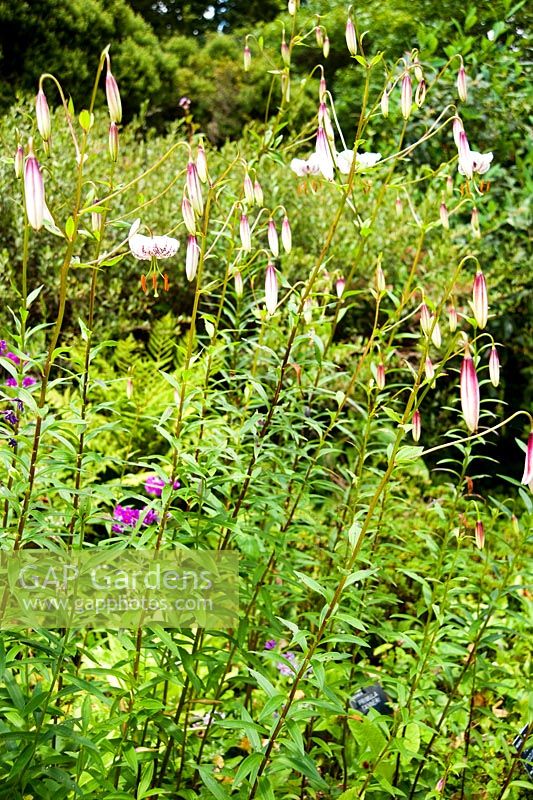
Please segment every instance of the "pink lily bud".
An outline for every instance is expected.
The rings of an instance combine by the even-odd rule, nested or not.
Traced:
[[[281,236],[282,244],[284,249],[287,254],[291,252],[292,246],[292,234],[290,225],[288,217],[285,214],[282,224]]]
[[[208,180],[208,174],[207,161],[205,151],[203,145],[200,143],[198,146],[196,164],[198,175],[202,183],[206,183]]]
[[[457,148],[459,151],[460,143],[460,133],[464,131],[464,127],[462,122],[460,118],[456,116],[453,119],[452,129],[454,141]]]
[[[403,213],[403,205],[402,201],[400,197],[397,197],[395,203],[395,208],[397,217],[401,217]]]
[[[415,103],[419,109],[423,104],[426,96],[427,90],[426,84],[424,80],[421,80],[416,89],[415,94]]]
[[[446,192],[449,197],[453,196],[454,186],[453,178],[449,175],[446,180]]]
[[[440,206],[439,212],[441,224],[445,229],[449,229],[449,219],[448,210],[446,205],[443,201]]]
[[[276,259],[279,255],[279,241],[274,220],[270,219],[268,223],[268,232],[267,234],[269,247],[273,255]]]
[[[50,141],[51,133],[51,121],[49,108],[44,91],[40,87],[36,99],[36,114],[37,126],[42,139],[46,142]]]
[[[383,363],[379,363],[376,369],[376,384],[379,391],[383,390],[385,386],[385,368]]]
[[[428,356],[425,361],[425,373],[426,379],[430,384],[434,380],[435,374],[434,366],[430,358]]]
[[[346,281],[345,281],[344,277],[340,276],[337,280],[335,284],[335,288],[337,296],[340,299],[344,293]]]
[[[402,80],[401,89],[401,104],[400,102],[402,116],[406,120],[408,119],[411,113],[412,101],[412,82],[409,73],[406,72]]]
[[[285,37],[285,33],[284,29],[282,34],[281,51],[281,55],[283,62],[286,66],[290,66],[290,51],[289,47],[286,42]]]
[[[385,275],[381,265],[378,264],[376,268],[375,281],[377,290],[380,294],[386,291],[386,284]]]
[[[193,161],[189,161],[187,168],[187,172],[186,183],[190,201],[194,210],[200,215],[203,213],[203,201],[201,184],[196,165]]]
[[[116,163],[118,159],[119,141],[118,129],[116,123],[112,122],[110,125],[108,142],[109,154],[112,162]]]
[[[276,310],[278,299],[278,284],[276,271],[273,264],[269,263],[266,270],[265,279],[265,303],[268,314],[273,315]]]
[[[327,85],[323,73],[319,83],[319,103],[325,103],[327,96]]]
[[[496,388],[499,384],[500,376],[500,363],[498,353],[495,345],[493,345],[489,357],[489,374],[492,385]]]
[[[186,227],[189,234],[195,235],[196,229],[196,224],[194,211],[190,202],[186,195],[184,195],[182,201],[181,209],[184,222]]]
[[[315,28],[315,34],[316,42],[318,47],[321,48],[323,47],[324,39],[324,35],[322,27],[320,25],[316,25]]]
[[[458,323],[458,316],[455,308],[452,304],[448,310],[449,331],[453,333],[457,329]]]
[[[459,134],[459,145],[458,149],[459,161],[459,166],[462,172],[468,179],[472,179],[473,173],[473,162],[471,152],[466,134],[462,129]]]
[[[251,235],[249,222],[246,214],[242,214],[240,221],[240,235],[242,247],[244,251],[248,252],[252,250],[251,243]]]
[[[475,238],[481,238],[481,233],[479,219],[479,214],[476,206],[472,209],[471,220],[471,227]]]
[[[423,332],[426,336],[429,336],[431,328],[432,321],[427,304],[423,303],[420,310],[420,325]]]
[[[290,77],[287,71],[281,74],[281,91],[283,99],[288,104],[290,100],[290,91],[291,87],[290,82]]]
[[[23,175],[24,161],[24,150],[21,144],[18,144],[14,159],[14,168],[16,177],[19,178]]]
[[[254,186],[247,171],[244,179],[243,186],[245,198],[247,203],[251,206],[254,204]]]
[[[424,80],[424,76],[423,72],[422,67],[418,58],[416,55],[412,62],[414,67],[414,72],[416,80],[420,83]]]
[[[412,419],[412,436],[414,441],[417,442],[419,441],[421,434],[421,416],[418,409],[414,411]]]
[[[525,485],[530,485],[533,480],[533,429],[528,438],[523,476],[521,482]]]
[[[120,95],[117,83],[109,68],[109,59],[105,82],[106,96],[111,123],[120,123],[122,119],[122,109]]]
[[[186,252],[186,276],[189,281],[193,281],[196,275],[199,261],[199,248],[196,237],[193,235],[189,235]]]
[[[253,193],[256,204],[260,207],[262,207],[264,203],[264,197],[262,188],[258,180],[255,180],[253,187]]]
[[[431,335],[431,339],[433,343],[436,348],[440,348],[442,343],[441,331],[438,321],[434,322],[435,318],[433,314],[431,317],[431,325],[433,326]]]
[[[326,179],[332,181],[334,176],[334,164],[329,143],[323,127],[319,125],[317,134],[316,145],[316,150],[317,162],[321,173]]]
[[[438,781],[436,785],[435,790],[440,793],[444,790],[446,784],[446,780],[445,777],[441,777]]]
[[[38,230],[42,227],[44,215],[45,201],[44,182],[38,161],[33,152],[33,144],[30,138],[29,149],[29,153],[24,166],[24,189],[26,212],[28,222],[33,229]]]
[[[480,403],[479,386],[475,367],[467,344],[460,372],[460,396],[463,415],[468,429],[472,433],[477,431],[479,419]]]
[[[486,283],[484,276],[481,270],[478,270],[475,277],[473,287],[473,295],[472,306],[475,320],[479,328],[483,330],[486,326],[488,317],[488,299]]]
[[[389,114],[389,91],[385,89],[381,97],[380,106],[383,117],[387,118]]]
[[[303,316],[304,320],[307,325],[311,325],[312,321],[312,313],[313,305],[311,297],[307,297],[304,302],[303,309]]]
[[[131,400],[133,396],[134,392],[134,385],[133,380],[131,376],[128,376],[126,384],[126,396],[128,400]]]
[[[355,28],[351,17],[348,17],[346,25],[345,33],[346,43],[349,51],[351,55],[355,56],[357,53],[357,44]]]
[[[243,53],[243,62],[244,70],[245,72],[250,71],[249,70],[251,66],[251,51],[247,43],[245,45]]]
[[[484,547],[485,540],[484,527],[482,521],[478,519],[475,526],[475,542],[478,549],[482,550]]]
[[[235,292],[237,297],[242,297],[244,291],[242,274],[237,270],[234,275],[234,280]]]
[[[324,39],[323,48],[323,54],[324,58],[328,58],[330,50],[330,41],[328,36],[326,35]]]
[[[459,98],[462,102],[466,102],[467,98],[467,82],[466,73],[463,65],[460,66],[457,77],[457,89]]]

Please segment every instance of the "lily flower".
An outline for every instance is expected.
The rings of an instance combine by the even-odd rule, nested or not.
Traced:
[[[291,160],[290,167],[291,169],[297,176],[302,177],[310,174],[315,175],[320,173],[320,167],[316,153],[314,153],[307,159],[303,159],[295,158]]]
[[[531,485],[533,481],[533,429],[529,435],[527,446],[523,477],[521,482],[525,485]]]
[[[323,127],[319,125],[317,134],[316,145],[316,156],[318,161],[319,169],[322,174],[327,180],[332,181],[334,177],[334,161],[326,133]]]
[[[165,236],[145,236],[137,233],[140,223],[137,219],[131,227],[128,241],[131,253],[138,259],[143,260],[162,259],[171,257],[175,255],[179,246],[179,241],[173,237]]]
[[[356,153],[356,165],[361,168],[361,170],[374,167],[381,159],[381,153]],[[348,174],[350,171],[353,158],[353,150],[345,150],[337,153],[336,158],[337,167],[342,174]]]

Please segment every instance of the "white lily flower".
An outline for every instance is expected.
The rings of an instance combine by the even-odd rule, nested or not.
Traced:
[[[362,169],[370,168],[376,165],[381,158],[381,153],[356,153],[356,165]],[[353,159],[353,150],[345,150],[337,154],[336,159],[337,167],[342,174],[348,174],[350,170]]]
[[[471,150],[470,152],[470,156],[472,163],[472,172],[477,173],[481,175],[486,173],[489,169],[493,160],[493,153],[490,152],[483,154],[477,151]],[[460,174],[465,174],[462,163],[459,163],[458,170]]]
[[[173,237],[165,236],[145,236],[137,233],[139,226],[139,220],[135,220],[130,230],[128,241],[130,250],[134,256],[140,260],[146,260],[168,258],[175,255],[179,246],[179,241]]]
[[[302,177],[310,174],[312,175],[319,174],[320,170],[318,160],[314,152],[308,159],[303,159],[295,158],[291,160],[290,167],[291,169],[297,176]]]

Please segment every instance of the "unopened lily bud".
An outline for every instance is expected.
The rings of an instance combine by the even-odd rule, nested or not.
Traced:
[[[298,5],[298,1],[296,0],[288,0],[288,13],[293,17],[296,13]]]
[[[452,333],[456,331],[458,324],[458,316],[455,308],[452,304],[448,310],[448,319],[449,329]]]
[[[524,468],[524,472],[522,478],[522,484],[531,486],[533,479],[533,431],[529,433],[528,441],[526,451],[526,455]]]
[[[518,521],[518,520],[515,514],[514,513],[511,517],[511,523],[513,531],[517,536],[520,532],[520,527]]]
[[[240,221],[240,234],[241,242],[243,250],[247,252],[251,251],[251,235],[249,222],[246,214],[242,214]]]
[[[375,281],[377,290],[380,294],[384,292],[386,288],[386,284],[385,275],[381,265],[378,264],[376,268]]]
[[[446,779],[445,777],[441,777],[438,781],[435,787],[435,790],[439,793],[443,792],[446,784]]]
[[[187,168],[186,184],[190,201],[194,210],[200,215],[203,213],[203,201],[201,184],[196,165],[193,161],[189,161]]]
[[[401,113],[404,119],[407,120],[411,114],[412,100],[412,82],[409,73],[406,72],[402,80],[401,89]]]
[[[473,287],[473,293],[472,306],[474,314],[474,317],[479,328],[483,330],[486,326],[488,317],[488,299],[487,288],[485,278],[481,270],[478,270],[475,277]]]
[[[292,246],[292,234],[290,225],[288,217],[285,214],[282,224],[281,236],[282,244],[284,249],[287,254],[291,252]]]
[[[253,194],[256,204],[260,207],[262,207],[264,203],[264,197],[262,188],[258,180],[255,180],[253,187]]]
[[[290,98],[290,76],[285,71],[281,76],[281,90],[282,96],[285,102],[289,104]]]
[[[478,549],[482,550],[484,547],[485,540],[484,527],[482,521],[477,519],[475,527],[475,542]]]
[[[448,210],[446,205],[443,201],[440,206],[439,212],[441,224],[445,229],[449,229],[449,217]]]
[[[323,52],[324,58],[328,58],[330,50],[330,41],[328,36],[326,35],[324,38],[323,48]]]
[[[290,66],[290,51],[289,47],[286,42],[285,37],[285,30],[282,34],[281,51],[281,55],[283,62],[286,66]]]
[[[319,83],[319,103],[321,104],[326,102],[327,92],[327,86],[326,81],[323,75],[322,76]]]
[[[244,70],[245,72],[250,71],[249,70],[251,66],[251,51],[247,43],[244,48],[243,55],[243,62]]]
[[[417,87],[415,94],[415,103],[419,109],[423,104],[426,96],[427,90],[426,84],[424,80],[421,80]]]
[[[351,17],[348,17],[346,25],[345,33],[346,43],[349,51],[351,55],[355,56],[357,53],[357,42],[355,28]]]
[[[383,363],[379,363],[376,369],[376,384],[379,391],[383,390],[385,386],[385,368]]]
[[[434,366],[430,358],[428,356],[425,361],[425,376],[429,384],[434,380],[435,374]]]
[[[92,231],[96,233],[96,232],[100,231],[102,223],[102,214],[96,211],[91,211],[91,223]],[[95,201],[95,206],[98,201]]]
[[[33,144],[30,138],[29,153],[24,166],[24,192],[26,211],[28,222],[33,229],[38,230],[42,227],[43,223],[45,204],[44,182],[38,161],[33,152]]]
[[[446,180],[446,191],[448,196],[453,196],[454,184],[452,176],[448,176]]]
[[[460,118],[456,116],[453,118],[452,129],[453,136],[455,144],[458,150],[460,146],[460,136],[461,132],[464,132],[464,127],[462,122]]]
[[[46,142],[50,141],[51,133],[51,121],[49,108],[44,91],[40,88],[39,88],[35,103],[36,103],[36,114],[37,126],[42,139]]]
[[[320,25],[316,25],[315,28],[315,32],[316,42],[318,47],[321,48],[323,47],[324,39],[324,35],[322,27]]]
[[[468,430],[473,433],[477,431],[479,418],[480,403],[479,386],[475,367],[467,344],[460,372],[460,395],[462,411]]]
[[[414,411],[412,419],[412,436],[414,441],[417,442],[419,441],[421,434],[421,417],[420,413],[418,409]]]
[[[276,271],[273,264],[269,263],[266,270],[265,279],[265,303],[268,314],[273,315],[276,310],[278,299],[278,284]]]
[[[244,291],[242,274],[237,270],[234,275],[234,280],[235,292],[237,297],[242,297]]]
[[[489,374],[492,385],[496,388],[499,384],[500,376],[500,363],[499,359],[498,352],[495,346],[493,344],[489,357]]]
[[[275,224],[274,220],[270,219],[268,225],[268,232],[267,234],[269,247],[273,255],[276,259],[279,255],[279,242]]]
[[[208,180],[208,174],[207,161],[205,151],[203,145],[200,143],[198,146],[196,164],[198,175],[202,183],[206,183]]]
[[[182,201],[181,209],[184,222],[186,227],[189,234],[194,235],[196,231],[196,223],[194,211],[188,197],[184,194]]]
[[[395,208],[397,217],[398,217],[402,216],[403,210],[403,205],[402,201],[400,197],[397,197],[395,203]]]
[[[307,297],[304,302],[303,309],[303,317],[306,324],[309,325],[312,323],[312,312],[313,306],[311,297]]]
[[[432,330],[431,337],[432,342],[436,348],[440,348],[442,343],[441,331],[438,321],[433,324],[435,318],[433,315],[431,318],[431,323],[433,326]]]
[[[246,173],[243,184],[244,193],[246,201],[251,207],[254,203],[254,186],[248,173]]]
[[[23,175],[24,161],[24,150],[21,144],[18,144],[14,159],[14,168],[16,177],[19,178]]]
[[[194,235],[189,235],[186,252],[186,276],[189,281],[193,281],[197,273],[199,258],[199,248],[197,240]]]
[[[122,109],[120,95],[117,83],[109,68],[109,61],[107,71],[105,82],[106,96],[111,123],[120,123],[122,120]]]
[[[341,276],[336,280],[335,287],[336,293],[339,300],[342,296],[344,292],[346,283],[345,278]]]
[[[423,72],[422,67],[418,58],[418,56],[416,56],[413,61],[414,71],[415,76],[416,80],[420,83],[424,80],[424,76]]]
[[[480,229],[479,214],[476,206],[472,209],[471,220],[471,228],[475,238],[481,238],[481,231]]]
[[[422,330],[426,337],[430,335],[431,326],[432,322],[428,307],[424,302],[420,309],[420,325]]]
[[[389,92],[385,89],[382,95],[380,103],[381,111],[383,117],[387,118],[389,114]]]
[[[467,82],[466,73],[462,64],[457,74],[457,89],[459,98],[462,102],[466,102],[467,98]]]
[[[119,144],[119,139],[118,128],[115,122],[111,122],[109,130],[108,144],[109,150],[109,154],[112,162],[117,162],[118,158]]]

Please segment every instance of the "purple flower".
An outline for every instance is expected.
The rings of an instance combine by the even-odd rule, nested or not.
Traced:
[[[145,489],[146,493],[155,497],[161,497],[164,488],[169,482],[157,476],[153,475],[147,478],[145,482]],[[180,481],[176,479],[173,484],[173,488],[176,489],[180,488]]]
[[[158,522],[159,517],[156,511],[150,508],[145,514],[141,523],[145,526]]]
[[[37,381],[35,377],[31,376],[25,376],[22,381],[22,385],[24,388],[28,388],[30,386],[35,385]]]
[[[18,383],[16,379],[12,377],[8,377],[5,382],[5,385],[11,387],[17,387]]]
[[[14,449],[15,447],[16,449],[16,439],[12,438],[11,437],[8,441],[8,445]]]
[[[12,425],[16,425],[18,422],[18,418],[14,412],[12,411],[6,410],[1,412],[7,422]]]
[[[272,650],[276,648],[277,642],[275,639],[270,639],[265,642],[264,647],[265,650]]]
[[[137,524],[140,514],[139,510],[129,506],[121,506],[119,503],[115,508],[113,514],[113,518],[118,521],[112,527],[112,531],[120,533],[124,531],[124,526],[132,528]]]
[[[276,666],[278,670],[282,676],[291,676],[296,671],[287,664],[283,662],[278,662]],[[288,651],[288,652],[284,654],[285,659],[291,663],[296,668],[296,656],[292,651]]]
[[[6,352],[7,348],[7,342],[4,340],[0,340],[0,356],[4,354]]]
[[[17,355],[11,352],[7,352],[5,357],[13,362],[14,364],[19,365],[21,360]]]

